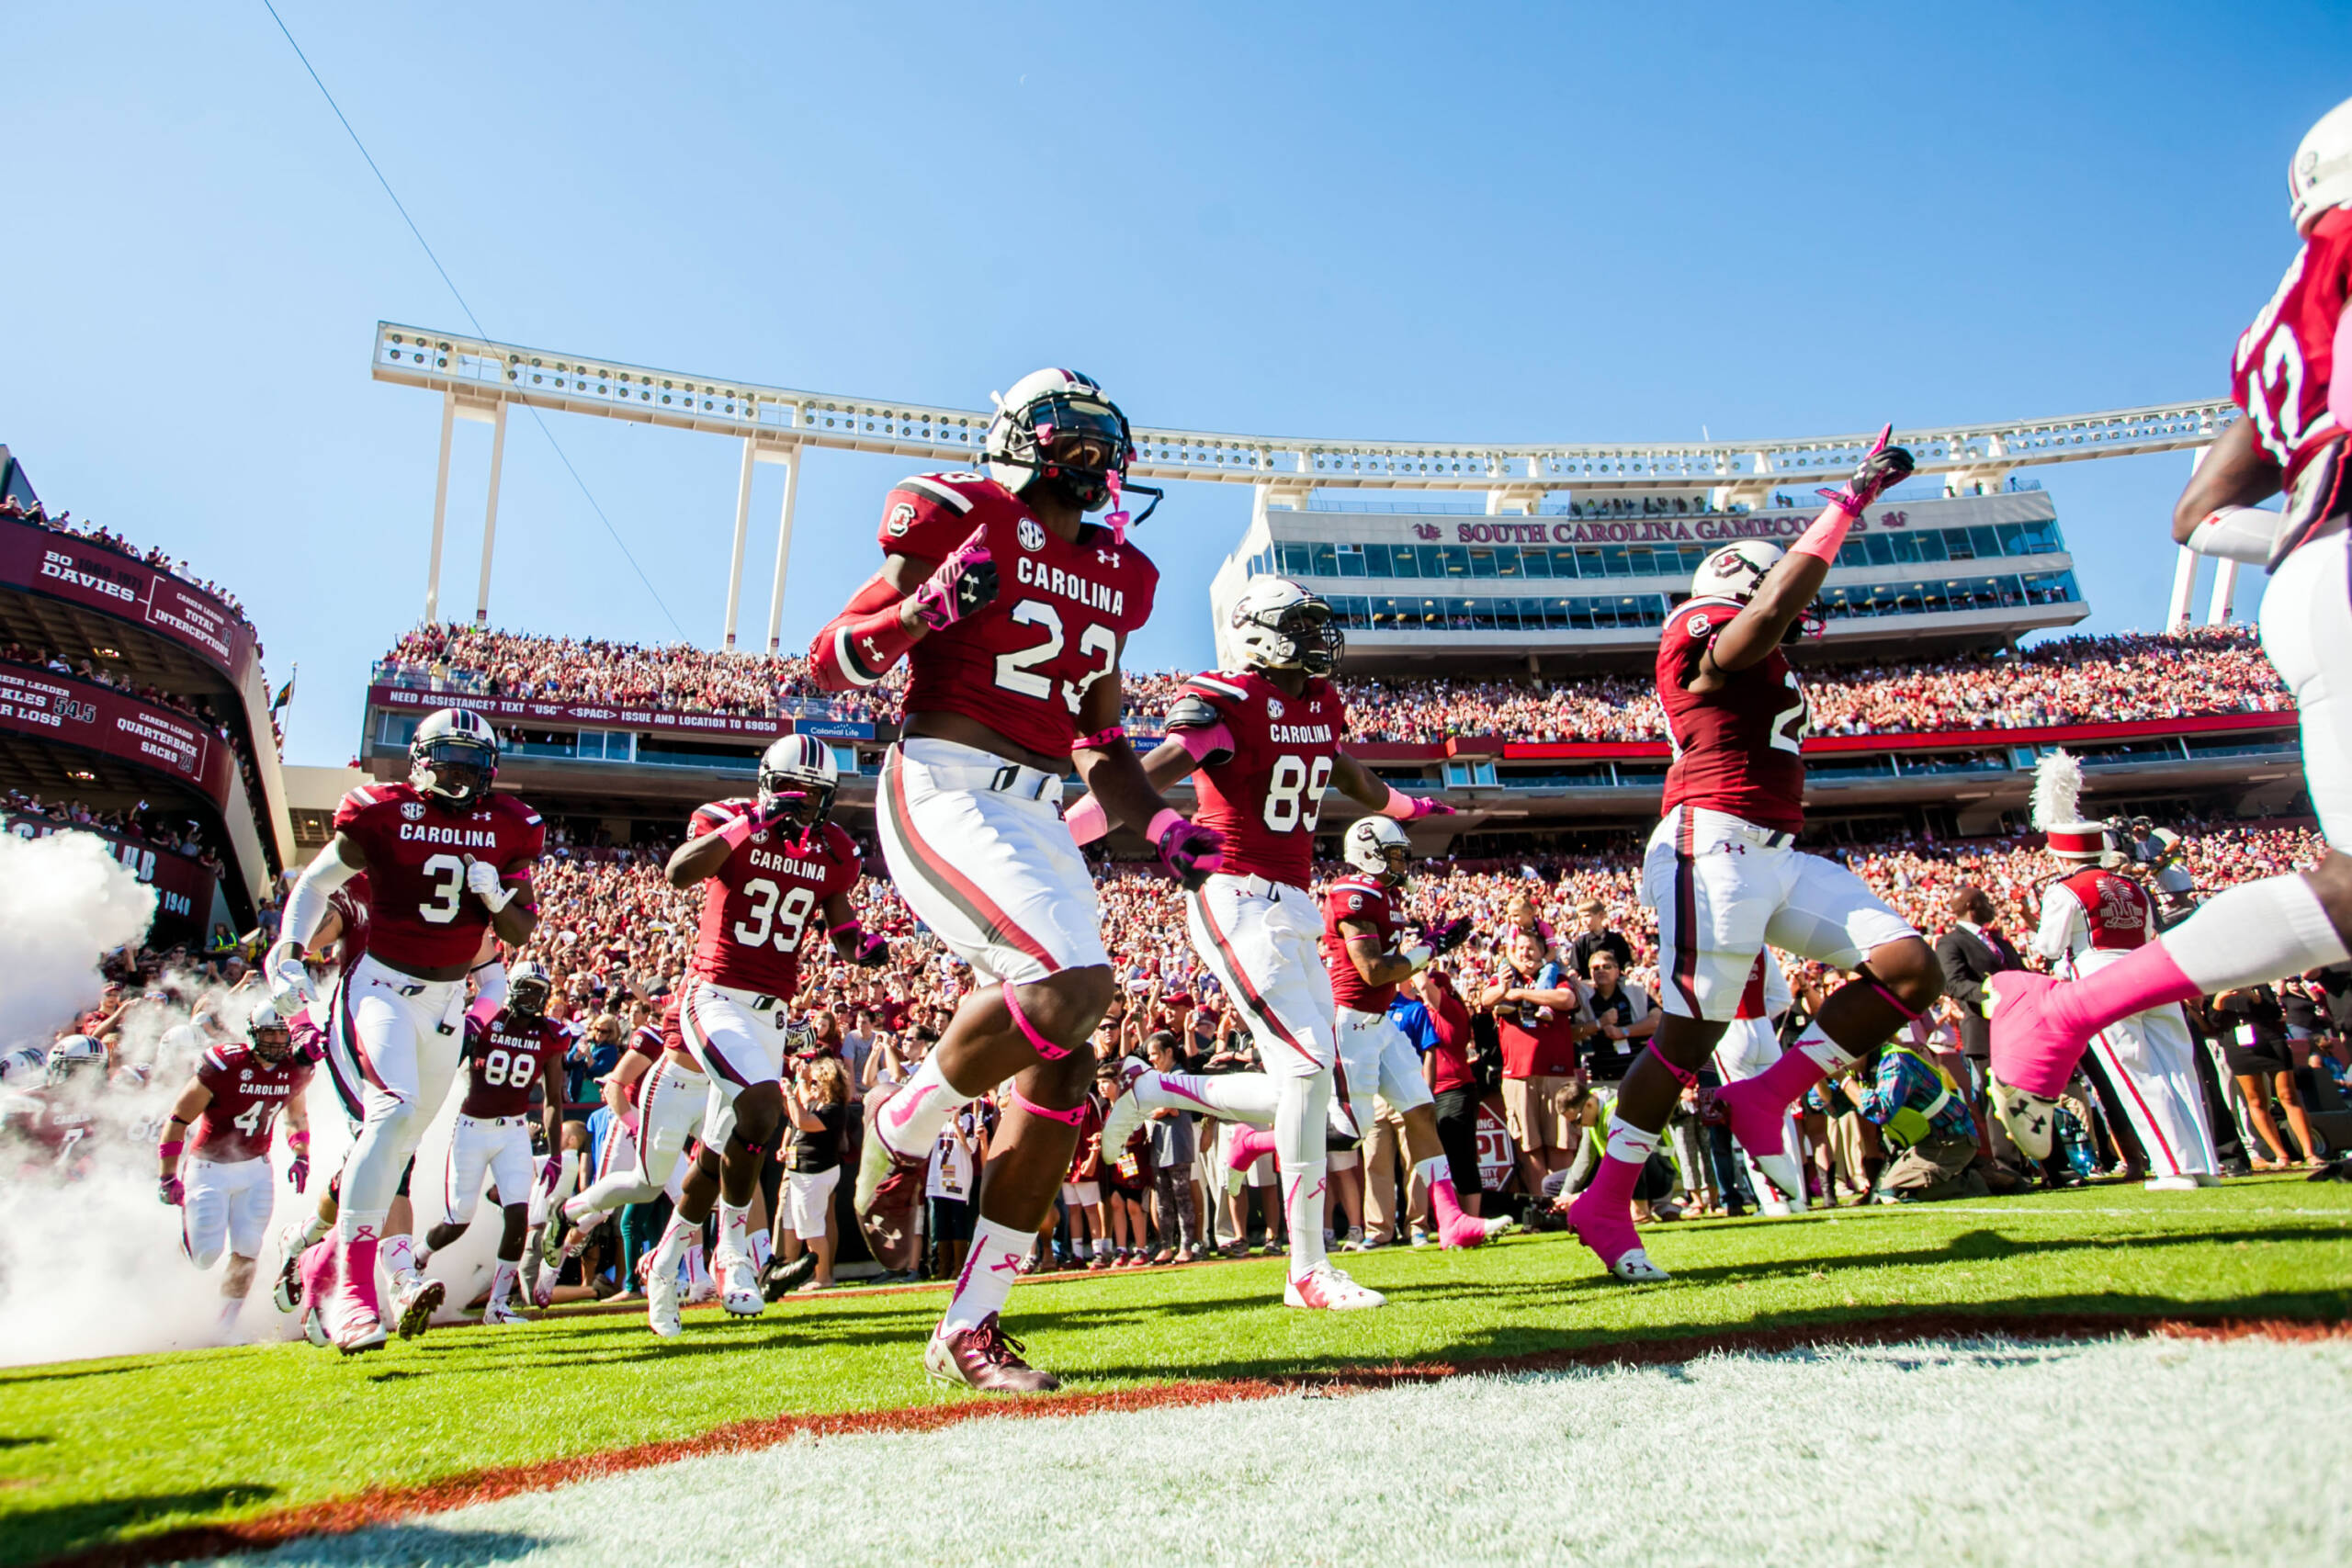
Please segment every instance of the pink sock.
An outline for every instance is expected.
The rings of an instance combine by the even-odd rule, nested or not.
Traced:
[[[1630,1224],[1634,1190],[1646,1162],[1646,1153],[1642,1160],[1623,1160],[1611,1154],[1604,1156],[1600,1169],[1577,1201],[1578,1205],[1589,1201],[1596,1210],[1605,1210],[1612,1214],[1623,1213]]]
[[[1245,1170],[1260,1157],[1275,1153],[1275,1137],[1272,1130],[1250,1127],[1238,1128],[1229,1140],[1227,1160],[1229,1167],[1237,1170]]]
[[[1453,1183],[1450,1177],[1440,1177],[1430,1180],[1430,1192],[1432,1211],[1439,1222],[1438,1228],[1442,1244],[1452,1247],[1475,1245],[1487,1239],[1486,1226],[1480,1219],[1468,1215],[1461,1207]]]
[[[1783,1116],[1803,1094],[1814,1085],[1826,1079],[1826,1068],[1804,1050],[1793,1045],[1748,1082],[1756,1087],[1746,1091],[1754,1095],[1758,1102],[1777,1107],[1774,1119]]]
[[[2121,959],[2052,992],[2051,1008],[2058,1019],[2087,1036],[2121,1019],[2161,1005],[2191,999],[2203,994],[2200,987],[2185,975],[2161,941],[2149,942]]]

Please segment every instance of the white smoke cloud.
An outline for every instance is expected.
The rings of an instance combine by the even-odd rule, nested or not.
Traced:
[[[49,1043],[53,1033],[99,999],[103,986],[97,966],[105,953],[143,937],[153,919],[157,896],[110,853],[105,842],[92,835],[66,832],[31,840],[0,834],[0,1050]]]
[[[179,1213],[157,1200],[154,1132],[183,1084],[191,1061],[157,1061],[163,1032],[189,1020],[184,1007],[141,1002],[121,1020],[123,1061],[156,1063],[161,1071],[143,1088],[90,1078],[40,1095],[90,1116],[88,1136],[74,1151],[90,1168],[73,1180],[23,1144],[9,1143],[0,1172],[0,1365],[132,1353],[219,1342],[218,1273],[198,1275],[179,1249]],[[31,841],[0,834],[0,1049],[44,1045],[102,996],[101,961],[107,952],[144,937],[156,897],[93,836],[62,832]],[[240,1337],[277,1337],[286,1324],[267,1306],[266,1271],[240,1326]],[[242,1022],[255,996],[241,994],[221,1010],[232,1028]],[[172,976],[164,984],[176,996],[194,997],[201,983],[194,976]],[[280,1217],[291,1213],[290,1190],[281,1184]]]

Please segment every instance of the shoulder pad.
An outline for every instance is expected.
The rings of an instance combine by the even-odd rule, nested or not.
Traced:
[[[1182,692],[1167,710],[1164,722],[1167,728],[1209,728],[1225,722],[1225,714],[1208,699],[1194,691]]]

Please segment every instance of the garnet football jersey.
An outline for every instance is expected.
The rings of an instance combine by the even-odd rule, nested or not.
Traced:
[[[2069,947],[2078,954],[2085,946],[2104,950],[2132,950],[2143,945],[2154,931],[2153,899],[2138,881],[2115,872],[2095,867],[2067,876],[2052,890],[2051,898],[2068,897],[2081,908],[2083,938],[2070,942]]]
[[[1792,831],[1802,829],[1804,773],[1800,749],[1809,728],[1810,707],[1804,692],[1784,654],[1777,648],[1748,669],[1725,673],[1724,686],[1704,694],[1689,690],[1710,640],[1745,608],[1735,600],[1710,597],[1689,600],[1668,618],[1657,651],[1656,686],[1665,712],[1673,756],[1664,789],[1664,810],[1685,805],[1725,813],[1768,829]]]
[[[829,822],[817,834],[805,836],[790,825],[755,832],[739,845],[705,884],[705,898],[691,970],[710,983],[788,1000],[796,992],[801,952],[813,942],[821,953],[827,938],[822,906],[830,896],[852,892],[863,872],[854,844],[842,829]],[[752,800],[739,798],[707,804],[695,811],[689,824],[689,840],[720,830],[754,807]]]
[[[490,921],[490,910],[467,886],[467,866],[475,860],[489,862],[528,905],[535,905],[531,874],[544,846],[545,829],[538,814],[512,795],[490,795],[463,810],[451,810],[402,782],[357,787],[345,796],[335,814],[334,827],[361,847],[368,874],[368,952],[386,963],[410,973],[471,964]]]
[[[246,1042],[234,1041],[207,1050],[194,1076],[211,1092],[211,1100],[198,1116],[187,1139],[188,1148],[217,1163],[234,1163],[267,1156],[275,1120],[287,1100],[303,1092],[312,1073],[311,1064],[294,1053],[275,1066],[264,1062]]]
[[[1373,927],[1382,953],[1396,951],[1398,924],[1386,887],[1374,877],[1351,874],[1335,882],[1325,897],[1322,948],[1337,1005],[1366,1012],[1385,1012],[1398,992],[1395,982],[1375,986],[1366,984],[1347,952],[1347,937],[1340,929],[1341,920]]]
[[[2337,209],[2321,218],[2290,265],[2274,296],[2238,340],[2232,363],[2232,399],[2253,422],[2259,446],[2282,469],[2290,493],[2312,458],[2345,434],[2330,410],[2334,339],[2352,286],[2352,210]]]
[[[538,1082],[548,1062],[560,1060],[570,1043],[563,1026],[548,1018],[526,1019],[498,1004],[477,1000],[466,1013],[464,1059],[468,1085],[458,1111],[465,1116],[487,1119],[523,1115],[528,1111],[533,1086]]]
[[[1344,704],[1329,681],[1310,677],[1299,697],[1287,697],[1261,671],[1197,674],[1185,683],[1170,723],[1180,727],[1188,697],[1206,705],[1231,737],[1235,749],[1220,759],[1213,755],[1194,775],[1199,804],[1193,820],[1225,836],[1223,871],[1234,874],[1253,874],[1304,890],[1309,881],[1315,831],[1344,724]]]
[[[1029,751],[1064,756],[1079,735],[1076,717],[1085,691],[1112,670],[1123,637],[1146,624],[1156,594],[1158,570],[1133,544],[1118,545],[1108,528],[1086,524],[1077,541],[1065,541],[1039,522],[1012,493],[979,474],[946,473],[911,477],[888,493],[879,537],[884,551],[937,562],[951,554],[977,528],[982,528],[1000,578],[998,597],[982,610],[925,637],[910,651],[910,683],[902,705],[907,715],[935,710],[964,715]]]

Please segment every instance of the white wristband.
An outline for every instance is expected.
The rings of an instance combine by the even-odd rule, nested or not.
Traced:
[[[2250,564],[2268,566],[2288,520],[2284,512],[2248,506],[2227,506],[2215,510],[2195,526],[2185,546],[2196,553]]]
[[[1419,973],[1430,963],[1434,955],[1433,949],[1427,945],[1417,945],[1401,951],[1400,955],[1409,964],[1411,973]]]

